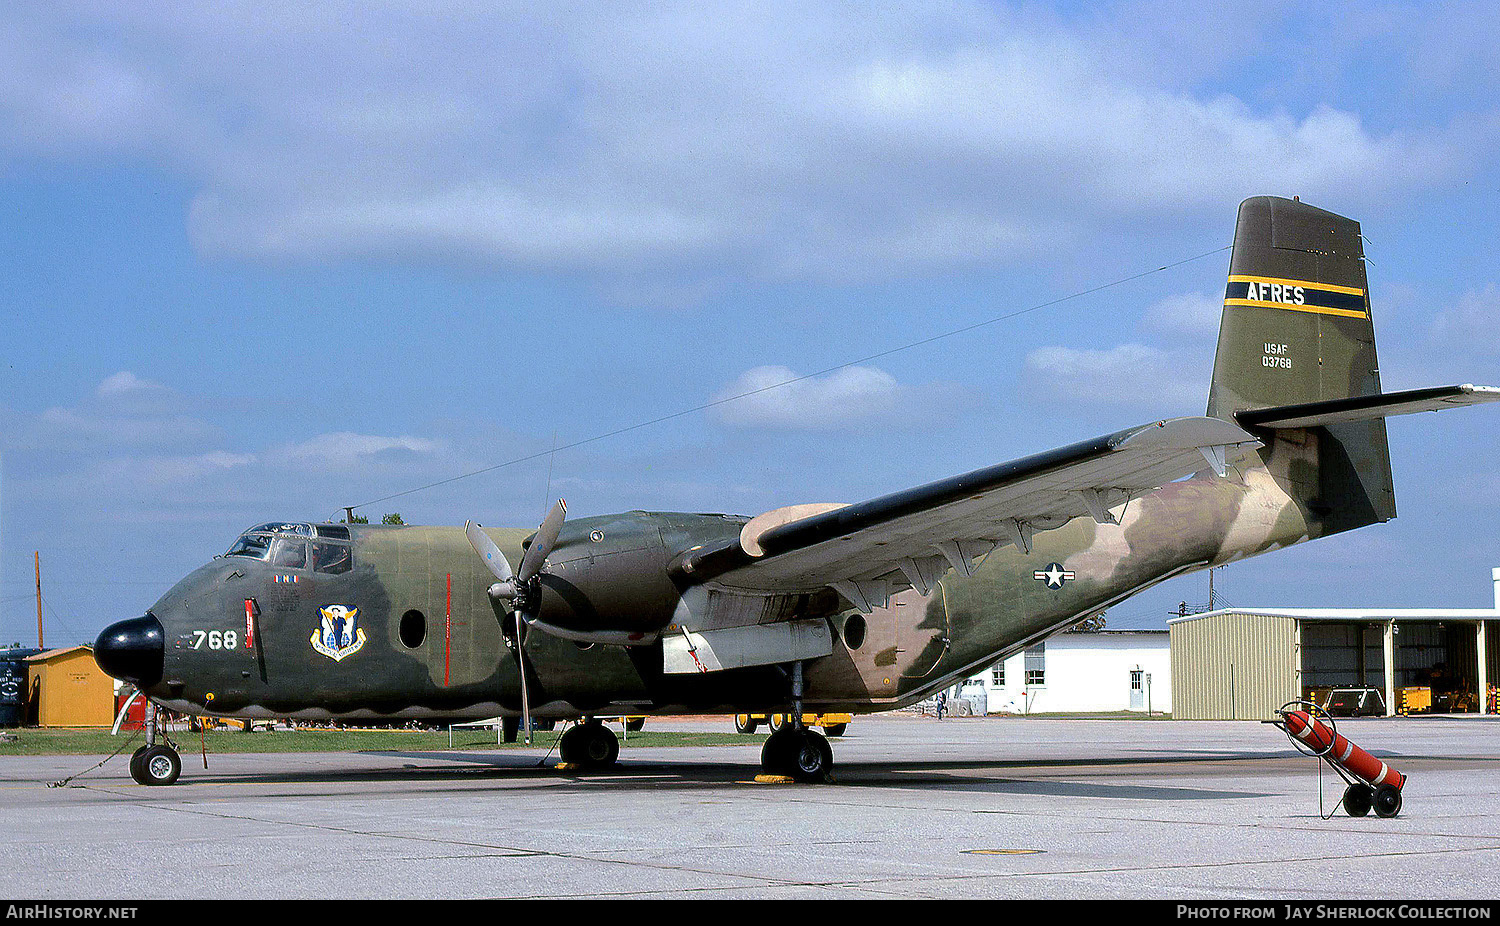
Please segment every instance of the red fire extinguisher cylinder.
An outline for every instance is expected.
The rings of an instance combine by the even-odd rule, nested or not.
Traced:
[[[1406,777],[1305,711],[1299,710],[1283,713],[1287,732],[1310,748],[1314,752],[1336,763],[1356,778],[1372,787],[1390,785],[1399,791],[1405,785]]]

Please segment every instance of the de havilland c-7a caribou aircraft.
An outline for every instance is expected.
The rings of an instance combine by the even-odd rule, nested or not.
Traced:
[[[111,625],[98,638],[94,654],[104,672],[134,684],[155,706],[199,716],[354,720],[523,718],[574,720],[559,742],[561,760],[590,769],[614,763],[619,743],[598,718],[625,715],[786,712],[791,720],[763,744],[763,769],[809,783],[827,779],[833,762],[828,740],[800,722],[804,711],[873,713],[906,706],[1170,577],[1386,520],[1397,514],[1384,417],[1500,399],[1500,388],[1464,385],[1381,393],[1359,223],[1294,200],[1257,196],[1240,206],[1206,415],[1153,422],[855,504],[799,504],[753,516],[635,511],[567,520],[560,500],[537,530],[272,522],[249,529],[229,549],[179,582],[144,615]],[[142,783],[168,784],[180,774],[180,758],[152,723],[130,769]]]

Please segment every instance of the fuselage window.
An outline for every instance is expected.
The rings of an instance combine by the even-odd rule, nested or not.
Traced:
[[[307,556],[305,541],[283,537],[276,539],[272,549],[271,562],[273,566],[285,568],[300,569],[306,568]]]
[[[351,548],[346,544],[315,541],[311,543],[313,559],[313,568],[320,573],[338,574],[346,572],[351,568]]]
[[[424,614],[417,610],[409,610],[403,614],[399,626],[399,636],[401,641],[406,647],[414,649],[422,644],[425,638],[426,628],[426,622]]]

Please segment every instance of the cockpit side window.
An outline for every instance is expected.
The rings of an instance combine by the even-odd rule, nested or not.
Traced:
[[[272,538],[263,534],[247,533],[240,536],[225,555],[230,556],[244,556],[265,561],[268,557]]]
[[[307,565],[306,543],[301,539],[285,537],[277,537],[273,546],[271,560],[272,565],[283,568],[304,569]]]
[[[347,572],[351,567],[351,547],[346,544],[323,541],[313,541],[311,544],[313,560],[313,568],[318,572],[336,574]]]

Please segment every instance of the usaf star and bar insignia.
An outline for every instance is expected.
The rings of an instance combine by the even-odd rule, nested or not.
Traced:
[[[1066,582],[1075,579],[1076,575],[1073,571],[1065,570],[1061,564],[1055,562],[1049,564],[1045,569],[1035,571],[1032,577],[1036,580],[1045,582],[1049,589],[1061,589]]]

